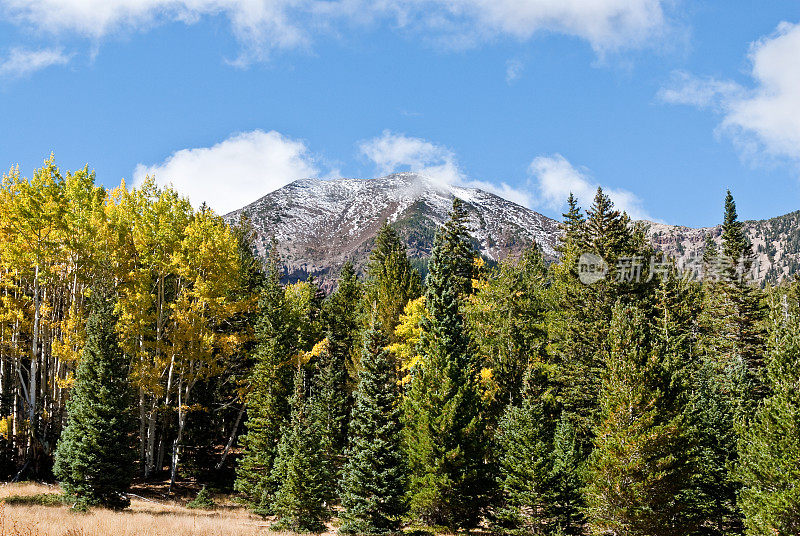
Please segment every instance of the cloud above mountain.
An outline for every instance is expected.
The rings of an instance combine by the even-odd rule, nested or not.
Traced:
[[[451,47],[471,46],[501,37],[526,40],[541,32],[559,33],[582,39],[600,54],[625,48],[647,46],[664,34],[668,26],[664,8],[668,0],[459,0],[244,0],[0,0],[0,15],[14,23],[57,35],[76,33],[96,41],[118,33],[145,31],[156,25],[172,22],[194,23],[204,18],[223,17],[229,21],[231,30],[243,47],[241,62],[265,59],[271,50],[308,48],[318,35],[339,33],[343,28],[370,29],[385,23],[402,33],[409,33]]]
[[[316,157],[303,141],[290,138],[276,131],[255,130],[234,135],[212,146],[177,150],[162,162],[154,164],[139,164],[134,171],[134,185],[141,185],[147,176],[153,177],[158,185],[171,185],[197,207],[204,202],[221,215],[240,208],[297,179],[336,176],[334,172],[321,170],[323,159]],[[577,196],[584,208],[590,206],[598,185],[585,169],[576,168],[560,154],[536,157],[529,167],[529,176],[520,186],[471,178],[459,165],[456,155],[451,149],[424,139],[386,130],[379,136],[358,142],[358,153],[373,164],[375,176],[384,176],[395,172],[408,171],[424,175],[445,189],[454,187],[475,188],[490,192],[528,208],[558,211],[563,207],[570,191]],[[651,219],[637,196],[626,189],[603,188],[618,207],[637,219]]]
[[[784,22],[779,25],[774,33],[751,44],[748,56],[750,67],[749,75],[753,84],[745,85],[733,81],[699,77],[684,73],[675,73],[671,84],[659,91],[659,96],[663,101],[674,104],[682,104],[711,109],[722,116],[718,131],[730,137],[747,157],[761,157],[786,158],[800,163],[800,69],[797,62],[800,57],[800,23],[794,24]]]
[[[589,174],[588,170],[576,168],[565,158],[559,154],[536,157],[529,166],[529,171],[533,186],[537,189],[539,205],[554,210],[560,210],[566,205],[566,201],[571,192],[577,198],[579,205],[585,209],[591,206],[593,199],[600,184],[593,180]],[[617,209],[627,212],[634,219],[654,220],[644,208],[642,201],[632,192],[622,189],[603,187],[603,191],[614,203]]]
[[[430,178],[444,187],[451,186],[477,188],[494,193],[519,204],[531,208],[533,200],[527,191],[513,187],[504,182],[496,183],[472,179],[459,168],[456,156],[452,150],[424,139],[391,132],[387,130],[380,136],[359,143],[359,152],[373,163],[378,174],[383,175],[398,171],[408,171],[415,172]]]
[[[304,142],[288,138],[278,132],[257,130],[234,135],[225,140],[210,147],[185,149],[175,152],[161,163],[152,165],[139,164],[134,173],[134,185],[140,185],[147,176],[153,176],[159,185],[171,185],[182,194],[187,196],[195,207],[204,202],[221,215],[247,205],[262,196],[300,178],[316,177],[319,172],[314,160]]]

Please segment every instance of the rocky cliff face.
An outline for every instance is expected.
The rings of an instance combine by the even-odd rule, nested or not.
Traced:
[[[800,268],[800,210],[786,215],[764,220],[750,220],[744,222],[744,227],[753,247],[758,280],[762,282],[776,283],[796,274]],[[721,225],[707,228],[692,228],[654,223],[649,223],[649,236],[654,245],[659,249],[682,261],[694,256],[701,256],[704,248],[705,236],[710,233],[719,247],[723,236]]]

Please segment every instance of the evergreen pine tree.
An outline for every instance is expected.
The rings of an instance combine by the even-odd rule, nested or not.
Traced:
[[[314,420],[320,434],[320,447],[327,462],[332,482],[330,489],[331,493],[326,502],[332,502],[337,496],[336,484],[339,480],[340,471],[345,460],[344,451],[347,438],[347,430],[350,414],[350,397],[346,388],[347,372],[342,363],[336,359],[332,351],[330,340],[326,338],[316,345],[312,353],[315,354],[311,373],[311,394],[309,412],[310,418]]]
[[[407,249],[394,229],[388,223],[384,223],[377,235],[367,268],[366,294],[368,317],[373,318],[383,329],[391,342],[396,342],[394,330],[406,304],[421,295],[421,284],[419,274],[411,265],[407,256]]]
[[[725,199],[725,209],[722,238],[722,255],[725,262],[722,268],[722,301],[720,322],[721,332],[717,333],[722,347],[722,358],[728,361],[728,365],[738,370],[741,391],[742,418],[747,418],[757,404],[765,395],[763,372],[765,311],[760,290],[752,284],[750,273],[753,262],[752,248],[736,210],[736,205],[729,190]]]
[[[329,410],[334,428],[331,430],[332,448],[341,455],[346,445],[349,416],[353,405],[352,393],[355,387],[350,376],[356,374],[360,351],[359,346],[362,334],[363,312],[363,286],[359,280],[351,263],[347,262],[342,269],[336,290],[327,298],[323,305],[323,321],[329,343],[328,351],[319,365],[321,371],[328,368],[330,387],[329,397],[330,401]]]
[[[274,497],[272,509],[278,518],[276,528],[298,532],[321,532],[325,527],[324,522],[330,518],[330,502],[334,494],[333,472],[325,452],[324,437],[318,418],[319,407],[313,399],[307,400],[303,369],[298,369],[295,378],[295,387],[291,402],[291,418],[281,438],[271,478],[279,485]]]
[[[246,431],[239,439],[243,452],[238,462],[234,489],[243,495],[248,504],[258,512],[264,514],[268,513],[277,484],[270,477],[281,434],[281,430],[289,415],[287,400],[291,392],[292,368],[285,363],[290,346],[285,304],[284,290],[280,283],[280,264],[276,254],[277,249],[274,242],[267,265],[267,273],[260,292],[255,330],[254,364],[248,380],[250,389],[246,397],[247,419],[245,423]]]
[[[586,231],[585,236],[588,248],[613,266],[618,256],[627,253],[632,253],[630,245],[632,236],[628,225],[629,221],[627,216],[616,210],[610,198],[603,191],[599,186],[592,205],[587,211]]]
[[[444,256],[448,259],[452,272],[453,283],[457,290],[459,299],[472,294],[472,281],[476,274],[476,267],[475,260],[478,255],[473,244],[473,240],[469,232],[469,217],[463,201],[458,198],[454,198],[448,220],[444,224],[441,230],[443,237],[441,244]],[[429,270],[433,270],[429,265]]]
[[[748,535],[756,536],[800,534],[800,489],[797,484],[800,478],[800,379],[800,304],[792,294],[781,299],[775,298],[771,312],[770,345],[767,369],[767,385],[771,394],[758,409],[750,425],[745,429],[739,442],[740,459],[737,475],[743,485],[740,496],[740,504],[744,514]]]
[[[531,534],[580,534],[583,526],[582,508],[583,504],[581,492],[582,484],[579,472],[580,457],[573,428],[566,419],[557,417],[552,402],[546,402],[546,396],[526,388],[526,395],[520,407],[509,405],[501,420],[495,440],[498,445],[500,501],[496,520],[503,533],[524,535]]]
[[[133,399],[127,373],[130,362],[118,345],[115,327],[114,302],[106,291],[96,288],[90,299],[90,313],[86,326],[86,341],[77,370],[75,383],[67,404],[68,420],[56,449],[54,471],[66,494],[75,496],[80,503],[88,505],[96,504],[119,509],[127,507],[130,502],[125,493],[131,484],[135,468],[136,450],[135,438],[136,424],[131,411]]]
[[[479,372],[473,347],[460,308],[465,286],[465,276],[471,269],[473,256],[463,253],[469,244],[460,204],[456,200],[450,222],[441,228],[437,234],[430,262],[426,300],[428,311],[421,337],[421,366],[415,369],[406,401],[406,438],[411,472],[410,491],[412,511],[426,523],[454,528],[474,526],[481,514],[485,501],[489,475],[483,459],[485,444],[477,377]]]
[[[583,514],[584,499],[582,492],[583,486],[581,464],[582,456],[578,449],[577,439],[574,428],[570,422],[562,416],[556,427],[552,446],[550,476],[551,488],[549,502],[549,509],[552,515],[554,527],[551,534],[577,535],[582,534],[585,520]]]
[[[559,264],[552,267],[554,307],[548,332],[549,340],[548,350],[555,394],[567,419],[574,426],[581,452],[588,453],[591,448],[592,437],[599,420],[598,394],[608,352],[608,336],[613,307],[619,299],[626,303],[645,302],[655,282],[649,283],[643,270],[639,282],[617,282],[614,268],[619,258],[638,256],[639,260],[649,259],[650,252],[629,227],[627,217],[615,209],[609,197],[599,188],[585,223],[581,224],[586,251],[576,252],[572,259],[564,259],[571,264]],[[601,256],[611,269],[604,279],[588,285],[579,280],[576,268],[577,254],[587,252]]]
[[[568,255],[571,251],[573,256],[577,258],[577,254],[586,248],[586,220],[578,204],[577,198],[571,192],[567,200],[568,206],[568,211],[562,214],[563,219],[560,228],[562,232],[558,248],[559,252],[563,255]]]
[[[600,397],[603,418],[596,434],[595,449],[589,459],[586,494],[588,522],[595,532],[634,536],[675,536],[691,534],[696,527],[684,516],[686,509],[682,495],[690,468],[683,457],[686,445],[681,414],[668,410],[671,403],[665,391],[662,356],[652,345],[643,314],[635,308],[616,306],[611,329],[611,349]]]
[[[359,381],[350,430],[350,445],[341,483],[343,512],[340,532],[359,534],[382,534],[399,532],[400,517],[405,511],[405,487],[407,474],[404,454],[401,447],[402,433],[400,406],[401,399],[394,362],[386,348],[387,340],[379,329],[373,328],[366,335],[365,347],[362,353]]]
[[[520,406],[509,405],[500,421],[496,438],[499,454],[499,483],[501,498],[497,515],[499,528],[506,534],[538,534],[546,530],[552,514],[550,510],[550,490],[551,455],[553,432],[553,417],[539,398],[528,394]]]

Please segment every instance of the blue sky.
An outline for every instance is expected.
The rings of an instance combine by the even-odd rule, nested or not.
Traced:
[[[443,182],[488,188],[553,217],[559,216],[566,193],[575,190],[586,203],[598,183],[635,216],[693,226],[714,225],[720,220],[724,190],[733,190],[742,218],[765,218],[800,209],[800,5],[799,1],[569,0],[0,0],[0,168],[18,164],[26,176],[52,151],[64,170],[89,164],[104,185],[134,184],[148,173],[224,213],[299,177],[371,177],[395,170],[420,170]]]

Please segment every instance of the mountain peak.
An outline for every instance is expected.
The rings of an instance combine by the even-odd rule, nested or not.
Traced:
[[[245,211],[253,223],[257,234],[256,246],[261,254],[265,254],[272,237],[278,241],[280,253],[286,264],[288,280],[295,280],[314,275],[327,284],[345,261],[352,261],[357,268],[363,268],[377,232],[384,221],[392,222],[408,246],[410,256],[423,262],[430,253],[436,228],[447,219],[454,196],[463,199],[469,216],[472,233],[482,254],[491,259],[498,260],[518,253],[535,242],[540,246],[547,257],[555,258],[555,244],[558,231],[554,220],[488,192],[444,183],[419,173],[401,172],[374,179],[303,179],[295,181],[226,216],[229,221],[236,221]]]

